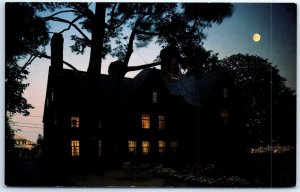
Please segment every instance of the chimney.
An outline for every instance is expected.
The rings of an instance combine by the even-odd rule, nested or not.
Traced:
[[[56,71],[64,69],[63,68],[63,42],[64,40],[62,34],[58,33],[54,33],[54,34],[51,40],[51,64],[52,68]]]

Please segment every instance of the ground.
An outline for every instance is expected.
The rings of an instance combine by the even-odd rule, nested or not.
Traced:
[[[295,154],[289,154],[287,155],[280,155],[272,156],[272,168],[269,162],[270,155],[251,156],[244,164],[247,164],[241,172],[234,172],[223,169],[213,164],[206,164],[195,167],[189,167],[177,169],[160,165],[141,164],[137,166],[125,164],[122,166],[110,167],[100,172],[94,171],[85,172],[67,171],[58,170],[54,171],[42,171],[39,159],[18,159],[13,162],[11,168],[6,168],[5,182],[7,186],[64,186],[87,187],[271,187],[288,187],[295,186],[296,177],[295,160]]]

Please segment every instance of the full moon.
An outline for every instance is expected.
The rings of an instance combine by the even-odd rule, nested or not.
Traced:
[[[254,36],[252,37],[254,42],[258,42],[262,39],[261,38],[260,34],[256,33],[252,35]]]

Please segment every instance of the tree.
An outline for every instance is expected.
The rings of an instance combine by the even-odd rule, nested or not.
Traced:
[[[21,113],[24,115],[29,115],[28,109],[33,108],[22,95],[28,84],[24,84],[23,81],[27,78],[28,72],[24,67],[19,66],[18,62],[22,59],[29,55],[28,63],[32,61],[37,53],[42,53],[44,49],[40,49],[48,44],[49,39],[46,24],[42,19],[36,16],[37,7],[27,3],[6,3],[6,7],[5,30],[6,34],[5,49],[5,85],[6,95],[5,99],[6,107],[6,112],[13,113]]]
[[[295,132],[295,123],[296,119],[295,106],[292,105],[295,101],[294,91],[293,91],[285,85],[286,79],[280,76],[278,69],[272,65],[269,61],[258,56],[237,54],[221,60],[216,67],[226,70],[234,77],[236,89],[239,90],[241,102],[244,113],[243,127],[248,131],[250,138],[250,144],[270,144],[277,138],[285,140]],[[281,137],[282,130],[287,126],[290,128],[285,138]]]
[[[80,33],[80,36],[71,36],[75,43],[71,47],[72,51],[83,54],[86,47],[91,47],[91,52],[88,72],[99,74],[101,67],[101,59],[107,54],[117,57],[123,64],[123,68],[127,68],[133,50],[134,44],[138,47],[146,47],[155,37],[157,43],[164,47],[168,45],[175,45],[183,54],[183,48],[191,45],[195,46],[199,46],[205,36],[202,31],[207,27],[211,27],[211,23],[221,23],[224,18],[232,14],[232,4],[209,4],[205,3],[201,4],[157,3],[96,3],[95,12],[91,11],[89,3],[66,3],[61,5],[67,10],[61,10],[49,16],[44,18],[45,22],[50,20],[70,24],[63,32],[73,27]],[[69,20],[57,15],[61,15],[68,12],[74,12],[74,18]],[[91,33],[91,40],[87,37],[86,32]],[[111,47],[113,41],[117,46]],[[125,28],[130,33],[124,33]],[[195,7],[198,11],[194,15]],[[77,26],[78,21],[82,29]]]
[[[14,132],[11,126],[11,117],[16,113],[20,113],[25,116],[29,115],[28,109],[33,108],[23,96],[24,91],[29,85],[23,82],[26,79],[29,72],[26,70],[26,66],[20,66],[19,61],[26,58],[26,56],[30,55],[27,63],[31,63],[38,53],[43,53],[43,49],[39,48],[46,46],[49,39],[46,24],[42,19],[36,16],[36,12],[39,7],[36,7],[31,4],[23,3],[6,3],[5,32],[6,36],[5,37],[5,111],[6,109],[5,118],[5,159],[6,175],[9,175],[13,168],[13,163],[15,147]]]

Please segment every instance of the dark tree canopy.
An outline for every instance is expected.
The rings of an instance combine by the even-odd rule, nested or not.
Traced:
[[[24,91],[28,85],[22,82],[27,78],[28,72],[25,68],[21,67],[18,62],[22,59],[29,55],[33,55],[39,52],[44,52],[39,48],[46,46],[49,40],[48,31],[46,24],[40,17],[36,16],[36,11],[41,7],[28,3],[6,3],[6,7],[5,30],[6,34],[5,39],[5,85],[6,95],[5,99],[6,107],[6,112],[12,113],[21,113],[24,115],[29,115],[28,109],[32,108],[32,107],[23,96]],[[30,57],[28,61],[29,61],[34,57]]]
[[[221,60],[217,65],[217,67],[229,71],[235,79],[235,85],[240,95],[242,106],[244,110],[244,126],[248,131],[252,143],[262,143],[260,142],[269,143],[274,142],[275,139],[280,139],[285,142],[290,138],[294,138],[289,134],[285,134],[284,138],[280,135],[287,126],[289,129],[288,133],[294,133],[290,131],[295,129],[296,118],[295,107],[291,104],[295,102],[294,92],[284,84],[286,80],[279,74],[279,70],[270,63],[269,61],[258,56],[237,54]]]
[[[57,3],[59,8],[64,7],[64,9],[58,11],[51,16],[43,18],[47,21],[51,20],[70,24],[74,28],[79,31],[80,35],[73,35],[71,39],[75,42],[71,47],[72,52],[83,54],[86,47],[90,47],[92,51],[97,49],[97,57],[91,53],[89,67],[90,70],[91,65],[101,65],[101,58],[108,54],[116,57],[127,66],[130,58],[134,50],[134,45],[138,48],[145,47],[154,40],[163,47],[171,45],[178,48],[182,57],[186,59],[186,47],[200,47],[205,36],[202,29],[210,27],[212,23],[220,24],[224,18],[231,16],[234,7],[230,4],[222,3],[162,3],[96,3],[96,9],[95,14],[90,8],[89,3],[65,3],[63,4]],[[64,19],[61,15],[65,12],[74,12],[74,19],[68,20]],[[86,33],[92,33],[92,39],[87,37]],[[96,72],[102,67],[95,67]],[[102,15],[96,10],[101,9]],[[196,14],[194,14],[195,8],[197,9]],[[62,32],[70,28],[66,28]],[[97,25],[92,24],[97,22]]]

